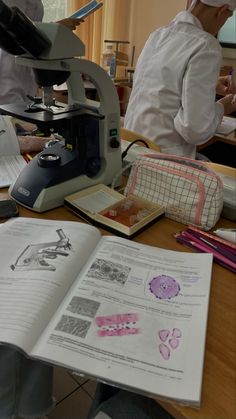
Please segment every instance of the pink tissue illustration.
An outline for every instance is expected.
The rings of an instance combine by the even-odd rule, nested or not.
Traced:
[[[179,294],[180,290],[180,286],[177,281],[173,278],[169,276],[165,275],[160,275],[156,277],[155,277],[151,280],[149,284],[149,288],[152,294],[154,294],[156,298],[163,299],[170,299],[175,297]]]
[[[97,333],[99,337],[116,336],[121,336],[134,335],[139,333],[139,328],[136,327],[136,324],[139,319],[138,314],[128,313],[124,314],[117,314],[106,316],[99,316],[95,318],[95,322],[99,329]]]
[[[173,330],[166,329],[162,329],[158,331],[158,335],[161,342],[159,345],[159,351],[164,360],[169,360],[171,355],[171,350],[174,350],[178,348],[180,343],[180,338],[182,337],[182,333],[180,329],[176,328],[171,329]]]
[[[158,332],[158,333],[161,341],[164,342],[166,341],[170,333],[170,331],[166,329],[163,329]]]
[[[165,360],[168,360],[170,357],[170,349],[165,344],[161,343],[159,346],[159,350],[162,356]]]

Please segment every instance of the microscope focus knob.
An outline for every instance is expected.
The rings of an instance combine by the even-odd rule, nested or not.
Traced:
[[[61,158],[59,155],[55,154],[51,154],[47,153],[48,154],[43,154],[39,156],[38,157],[38,165],[41,167],[48,168],[57,166],[60,164]]]
[[[92,177],[96,175],[99,171],[101,167],[101,163],[100,158],[97,157],[88,159],[86,164],[85,173],[88,177]]]
[[[120,144],[119,139],[118,141],[117,137],[112,137],[110,140],[110,147],[113,148],[119,148]]]

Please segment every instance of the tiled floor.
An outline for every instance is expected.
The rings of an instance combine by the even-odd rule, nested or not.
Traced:
[[[89,410],[92,402],[95,391],[96,386],[96,382],[94,382],[85,377],[81,377],[70,372],[62,368],[56,367],[54,369],[54,396],[56,399],[56,405],[54,409],[48,414],[48,419],[86,419]]]

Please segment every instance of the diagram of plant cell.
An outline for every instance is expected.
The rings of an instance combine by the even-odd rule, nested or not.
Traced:
[[[161,355],[164,360],[169,360],[171,355],[172,350],[174,350],[178,348],[182,337],[182,333],[180,329],[176,328],[172,328],[174,329],[162,329],[158,331],[158,336],[161,343],[158,344],[159,351]]]
[[[139,333],[139,328],[137,327],[137,323],[139,319],[138,314],[132,313],[127,313],[123,314],[117,314],[106,316],[100,316],[95,318],[95,322],[97,327],[99,328],[97,334],[101,337],[116,336],[120,336],[135,335]]]
[[[156,298],[161,299],[170,299],[175,297],[179,294],[180,290],[180,286],[178,282],[173,278],[169,276],[163,274],[153,278],[149,283],[149,289],[150,291]]]
[[[100,280],[118,283],[118,284],[123,285],[125,284],[128,278],[131,268],[118,263],[114,263],[114,262],[101,259],[97,258],[93,263],[90,268],[87,274],[88,277],[91,277]]]

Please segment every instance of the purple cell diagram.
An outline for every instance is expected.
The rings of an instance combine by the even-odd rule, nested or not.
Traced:
[[[175,297],[179,295],[180,290],[180,286],[178,282],[173,278],[169,276],[163,274],[153,278],[149,283],[149,289],[150,291],[156,298],[161,299],[170,299]]]
[[[158,347],[160,353],[164,360],[169,360],[171,355],[172,350],[174,350],[178,348],[181,340],[182,334],[181,330],[177,328],[172,328],[174,329],[162,329],[158,331],[158,335],[159,339],[160,342]]]

